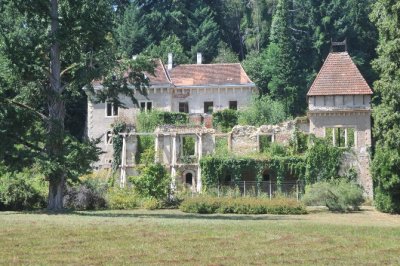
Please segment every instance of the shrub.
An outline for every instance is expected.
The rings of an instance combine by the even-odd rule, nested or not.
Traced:
[[[48,188],[43,176],[27,171],[17,173],[5,173],[0,176],[0,209],[5,210],[21,210],[37,208],[44,208],[46,204],[46,199]]]
[[[143,208],[150,210],[160,209],[162,207],[162,203],[158,200],[154,198],[147,198],[149,199],[145,199],[142,204]]]
[[[91,210],[105,208],[106,206],[106,194],[108,185],[106,180],[102,181],[96,179],[87,179],[81,183],[76,184],[72,185],[67,185],[63,203],[64,203],[64,207],[69,208],[80,210]]]
[[[326,206],[329,210],[334,211],[344,212],[354,210],[358,210],[360,205],[363,203],[363,191],[361,187],[354,181],[349,181],[345,179],[341,178],[335,180],[318,182],[314,184],[306,186],[306,191],[303,200],[306,205],[314,205]]]
[[[276,124],[281,122],[289,118],[288,114],[286,113],[284,104],[281,102],[273,100],[268,96],[263,96],[254,98],[248,108],[238,111],[238,123],[242,125],[247,125],[258,126],[270,124]]]
[[[251,197],[229,198],[205,197],[196,197],[185,199],[180,206],[180,210],[191,213],[221,213],[244,214],[305,214],[306,212],[305,206],[293,199],[282,198],[268,199]]]
[[[217,129],[222,132],[229,132],[234,126],[238,124],[238,115],[236,110],[228,109],[224,109],[224,110],[213,113],[213,127]]]
[[[132,183],[136,192],[139,197],[144,198],[153,198],[161,200],[165,199],[168,195],[171,181],[169,176],[163,165],[159,164],[151,164],[140,169],[141,173],[139,176],[129,177],[130,182]]]
[[[107,204],[110,209],[133,209],[139,206],[140,200],[136,193],[135,192],[132,188],[110,188],[107,193]]]
[[[184,113],[174,112],[167,112],[155,110],[150,111],[152,112],[141,112],[137,115],[136,122],[136,127],[139,132],[153,132],[157,126],[166,124],[175,125],[180,125],[187,124],[189,119],[188,118],[188,114]]]

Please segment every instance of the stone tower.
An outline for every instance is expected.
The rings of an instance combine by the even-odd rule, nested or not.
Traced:
[[[369,149],[371,146],[371,108],[370,104],[372,91],[347,52],[331,52],[328,56],[307,94],[309,111],[308,116],[310,123],[310,133],[314,134],[318,137],[325,137],[332,139],[332,143],[336,146],[343,147],[351,147],[351,152],[345,154],[345,158],[343,163],[347,168],[352,167],[358,174],[359,183],[363,186],[365,193],[368,197],[372,198],[373,194],[372,180],[369,169],[370,156],[369,155]]]

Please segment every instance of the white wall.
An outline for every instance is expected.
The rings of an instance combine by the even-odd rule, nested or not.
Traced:
[[[329,96],[312,96],[308,97],[309,110],[322,110],[327,109],[327,110],[348,108],[351,109],[355,108],[366,109],[370,108],[371,95],[339,95],[333,96]]]

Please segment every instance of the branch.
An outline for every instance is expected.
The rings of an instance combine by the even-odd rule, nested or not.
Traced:
[[[29,148],[31,148],[31,149],[39,152],[45,154],[43,148],[40,148],[40,147],[28,142],[28,141],[23,140],[21,137],[17,136],[12,136],[9,134],[10,137],[15,137],[16,140],[21,142],[21,143]]]
[[[78,65],[77,63],[73,63],[73,64],[66,68],[62,71],[61,70],[60,76],[64,76],[62,75],[64,74]]]
[[[302,30],[296,29],[292,27],[289,27],[289,29],[293,30],[291,31],[306,33],[306,34],[309,32]]]
[[[47,116],[39,112],[33,108],[29,106],[22,103],[11,100],[6,99],[7,102],[13,105],[15,105],[21,108],[22,108],[26,109],[32,112],[38,116],[42,119],[46,121],[48,120]]]

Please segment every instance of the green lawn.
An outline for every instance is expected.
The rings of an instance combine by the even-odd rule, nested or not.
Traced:
[[[400,264],[400,217],[379,213],[370,209],[358,213],[346,214],[332,214],[325,211],[298,216],[264,215],[255,216],[243,215],[203,215],[185,214],[177,210],[147,211],[143,210],[127,211],[112,211],[78,212],[67,214],[53,215],[34,213],[0,212],[0,264],[77,264],[81,265],[106,264],[132,264],[149,265],[162,264],[213,265],[286,264],[344,264],[348,265],[371,264]]]

